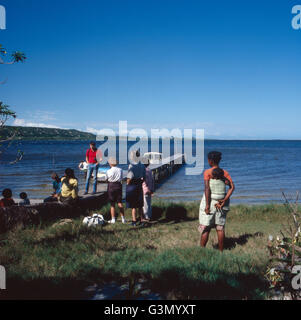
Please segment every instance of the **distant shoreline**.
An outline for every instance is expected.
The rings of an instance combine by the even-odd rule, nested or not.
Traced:
[[[15,135],[13,140],[22,141],[87,141],[96,140],[96,135],[89,133],[80,131],[73,129],[65,129],[49,128],[31,127],[9,126],[4,126],[0,131],[0,136],[2,140],[7,139]]]
[[[10,126],[4,126],[0,131],[0,136],[1,140],[9,139],[17,130],[17,133],[13,140],[20,141],[95,141],[98,135],[86,132],[73,129],[46,128],[42,127],[32,127]],[[224,138],[226,139],[205,138],[205,141],[247,141],[251,142],[262,141],[273,141],[277,142],[296,141],[301,141],[301,139],[241,139],[236,139]],[[120,136],[116,135],[116,139],[125,139],[129,137],[124,136]],[[165,139],[171,139],[169,138],[162,138]],[[195,137],[192,138],[195,139]]]

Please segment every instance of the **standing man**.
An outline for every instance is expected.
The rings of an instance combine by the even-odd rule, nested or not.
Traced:
[[[143,190],[142,185],[145,180],[146,176],[146,170],[144,164],[140,160],[140,151],[132,151],[131,156],[133,162],[129,165],[127,177],[126,198],[127,208],[132,208],[132,226],[136,226],[137,222],[136,212],[138,211],[140,218],[140,222],[143,222],[143,205],[144,207]]]
[[[93,193],[91,194],[95,194],[97,190],[97,175],[99,164],[98,165],[97,152],[97,148],[95,142],[91,141],[93,142],[90,142],[90,148],[87,150],[86,155],[86,162],[88,165],[86,180],[85,192],[84,195],[88,194],[89,188],[90,179],[93,173]]]

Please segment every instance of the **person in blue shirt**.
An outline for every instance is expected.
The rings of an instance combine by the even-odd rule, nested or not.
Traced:
[[[30,205],[30,199],[29,201],[27,193],[23,192],[19,194],[21,201],[19,202],[19,206],[23,206]]]
[[[58,200],[58,198],[61,192],[61,189],[62,185],[61,180],[57,173],[53,172],[51,177],[53,180],[53,185],[52,183],[53,188],[53,192],[54,191],[52,195],[44,200],[44,203],[49,202],[57,202]]]

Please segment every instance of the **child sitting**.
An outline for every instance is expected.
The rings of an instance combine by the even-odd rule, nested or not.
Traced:
[[[0,203],[0,207],[4,208],[6,207],[10,207],[14,205],[15,205],[15,203],[13,199],[12,198],[12,193],[11,189],[4,189],[2,193],[3,199],[1,199]]]
[[[62,185],[61,180],[57,173],[53,172],[51,176],[51,177],[53,181],[52,185],[53,187],[53,192],[51,196],[45,199],[44,198],[44,203],[49,202],[57,202],[60,194]]]
[[[23,192],[19,194],[21,201],[19,202],[19,206],[23,206],[30,205],[30,200],[28,198],[27,193]]]

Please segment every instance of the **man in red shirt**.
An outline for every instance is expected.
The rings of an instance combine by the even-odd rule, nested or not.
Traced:
[[[222,156],[222,152],[213,151],[208,154],[208,162],[211,168],[206,170],[204,173],[205,189],[205,197],[206,201],[205,214],[210,215],[210,211],[211,193],[210,186],[209,182],[212,177],[212,172],[215,168],[219,168],[219,164],[221,160]],[[227,193],[224,199],[220,200],[218,204],[217,203],[217,208],[222,209],[229,200],[231,196],[235,189],[235,187],[231,177],[227,171],[223,170],[224,174],[224,178],[226,178],[229,182],[229,188]],[[224,225],[215,225],[216,229],[218,238],[219,250],[223,252],[225,234]],[[208,241],[210,230],[207,226],[201,224],[200,228],[201,234],[201,247],[205,247]]]
[[[91,194],[95,194],[97,190],[97,175],[99,164],[98,166],[97,153],[97,148],[95,142],[91,142],[90,144],[90,148],[87,150],[86,155],[86,161],[88,165],[88,169],[87,173],[85,190],[85,194],[88,194],[90,178],[92,177],[92,173],[93,175],[93,193]]]

